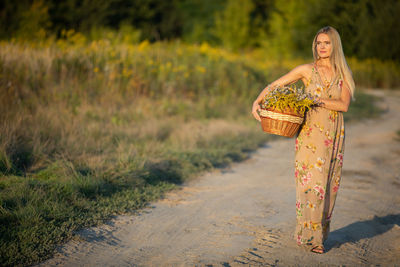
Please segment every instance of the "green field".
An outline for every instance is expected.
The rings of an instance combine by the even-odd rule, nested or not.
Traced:
[[[33,264],[49,257],[56,245],[73,238],[75,230],[98,224],[116,214],[133,212],[172,189],[208,170],[246,159],[251,151],[273,138],[262,132],[259,124],[251,116],[250,111],[252,102],[265,85],[295,66],[309,61],[265,61],[259,51],[237,54],[207,45],[190,45],[177,42],[164,43],[116,44],[106,40],[87,42],[78,34],[72,34],[69,39],[39,43],[0,42],[0,83],[2,88],[0,98],[0,207],[1,265],[13,266]],[[384,62],[362,62],[351,58],[350,62],[358,85],[365,87],[383,85],[397,87],[398,67]],[[351,121],[377,116],[381,111],[372,104],[377,100],[359,91],[345,119]],[[375,70],[371,65],[379,64],[388,71],[368,73]]]

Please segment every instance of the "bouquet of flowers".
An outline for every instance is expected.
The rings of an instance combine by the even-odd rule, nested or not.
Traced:
[[[299,129],[301,124],[303,121],[305,112],[315,106],[319,105],[319,102],[310,94],[305,92],[303,87],[299,88],[295,86],[282,86],[274,89],[264,97],[261,106],[261,111],[260,113],[262,129],[267,132],[289,137],[293,137]]]

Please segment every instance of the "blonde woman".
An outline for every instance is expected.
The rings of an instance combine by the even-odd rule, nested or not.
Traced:
[[[314,62],[298,66],[285,75],[268,85],[259,95],[253,104],[252,113],[255,118],[260,121],[259,110],[259,105],[265,95],[274,87],[287,85],[302,79],[307,91],[317,97],[322,104],[318,107],[307,112],[304,123],[295,141],[295,151],[296,210],[297,218],[295,237],[299,245],[308,245],[311,251],[317,253],[324,253],[323,243],[328,237],[331,218],[340,181],[344,149],[344,131],[343,112],[347,111],[354,92],[355,86],[351,71],[346,63],[339,34],[334,28],[328,26],[319,30],[315,36],[312,47]]]

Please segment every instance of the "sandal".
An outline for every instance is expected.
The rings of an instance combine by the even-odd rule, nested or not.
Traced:
[[[319,245],[314,247],[311,249],[311,253],[312,252],[320,254],[323,254],[324,252],[324,247],[321,245]]]

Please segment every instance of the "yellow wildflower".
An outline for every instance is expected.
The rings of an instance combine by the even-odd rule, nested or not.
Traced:
[[[206,71],[206,69],[202,66],[196,66],[197,71],[202,72],[200,73],[205,73]]]

